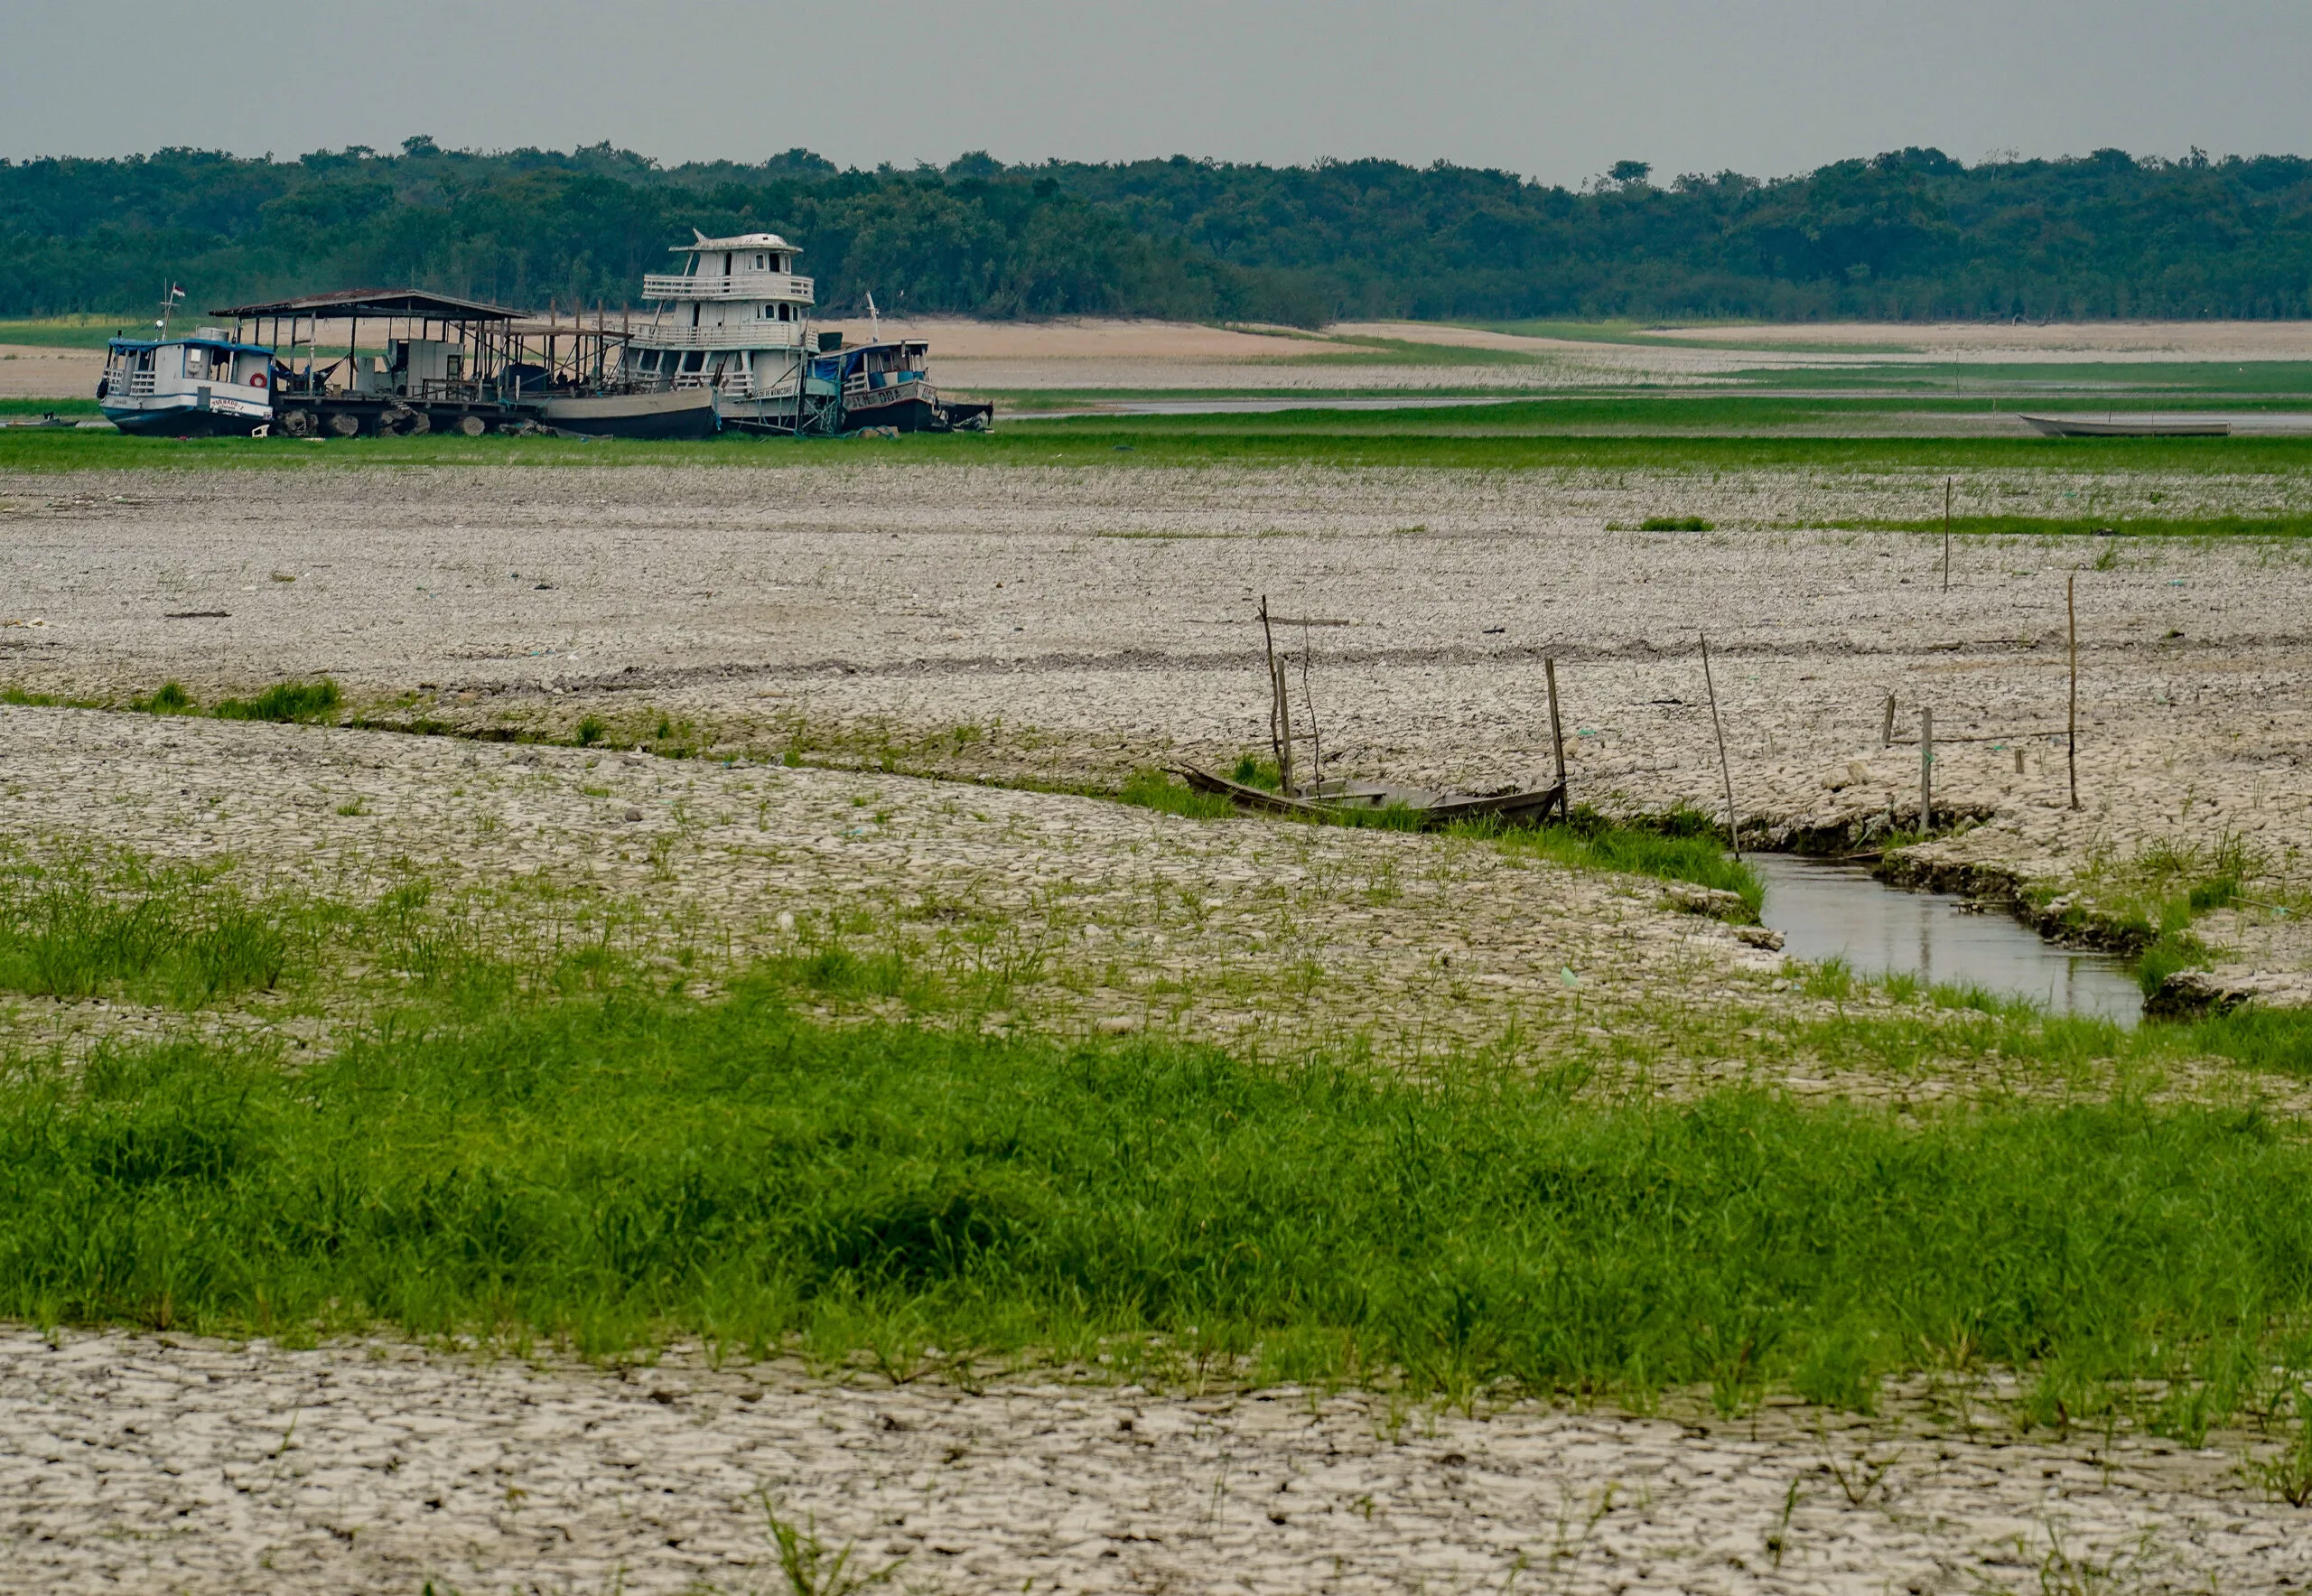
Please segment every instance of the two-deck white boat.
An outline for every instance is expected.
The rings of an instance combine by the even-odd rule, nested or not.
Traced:
[[[620,373],[624,387],[641,393],[708,389],[726,427],[777,433],[838,433],[881,425],[900,430],[946,430],[988,425],[993,406],[943,401],[929,377],[927,342],[882,340],[878,329],[868,343],[845,347],[841,334],[814,330],[815,282],[795,272],[797,248],[778,234],[764,231],[713,238],[695,230],[694,242],[673,247],[685,261],[680,273],[645,275],[642,297],[656,303],[653,318],[629,334]]]

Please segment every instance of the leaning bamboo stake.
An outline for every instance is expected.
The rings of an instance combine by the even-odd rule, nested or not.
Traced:
[[[1705,634],[1699,634],[1701,644],[1701,652],[1720,760],[1726,802],[1730,847],[1737,861],[1740,858],[1738,827],[1726,748],[1710,662]]]
[[[1261,599],[1258,617],[1263,631],[1266,675],[1270,694],[1270,717],[1273,750],[1282,790],[1290,791],[1287,728],[1282,720],[1288,707],[1284,695],[1275,652],[1267,602],[1264,593]]]
[[[1558,798],[1557,801],[1561,818],[1568,818],[1567,775],[1553,657],[1544,657],[1544,667]]]
[[[2069,704],[2067,731],[2067,754],[2070,808],[2075,811],[2080,808],[2076,765],[2076,733],[2078,686],[2074,574],[2066,577],[2069,671]]]

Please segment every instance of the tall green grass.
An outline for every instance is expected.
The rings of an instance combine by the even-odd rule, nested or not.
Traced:
[[[154,869],[128,861],[104,871],[87,860],[76,860],[44,868],[19,866],[0,873],[0,990],[69,999],[117,994],[187,1007],[276,985],[292,960],[292,913],[279,898],[254,901],[192,870]]]
[[[713,1008],[623,994],[526,1007],[471,1029],[389,1028],[303,1071],[215,1044],[118,1049],[75,1069],[21,1063],[0,1078],[0,1313],[17,1319],[296,1333],[381,1322],[417,1332],[561,1337],[601,1354],[679,1332],[758,1353],[791,1345],[918,1367],[925,1350],[1117,1358],[1126,1373],[1219,1369],[1269,1379],[1377,1381],[1456,1394],[1489,1383],[1643,1399],[1667,1387],[1705,1384],[1729,1410],[1779,1386],[1832,1405],[1867,1408],[1885,1374],[2006,1364],[2030,1373],[2047,1414],[2147,1403],[2138,1380],[2188,1381],[2197,1406],[2150,1419],[2187,1429],[2261,1399],[2278,1369],[2312,1367],[2312,1146],[2261,1115],[2111,1104],[1896,1115],[1728,1093],[1685,1104],[1581,1102],[1564,1070],[1451,1069],[1421,1083],[1321,1062],[1282,1067],[1173,1045],[1070,1046],[889,1024],[825,1027],[794,1012],[813,975],[802,962],[759,974]]]
[[[274,685],[250,699],[228,698],[218,703],[210,713],[216,718],[286,723],[316,721],[330,716],[341,702],[340,690],[332,679],[325,677],[314,682],[285,682]]]
[[[136,438],[107,432],[0,430],[0,470],[31,472],[140,468],[293,470],[311,467],[549,465],[775,468],[860,459],[862,448],[882,462],[1114,468],[1117,444],[1131,445],[1134,468],[1226,464],[1508,470],[1580,468],[1638,470],[1889,471],[2127,470],[2260,475],[2295,472],[2312,465],[2312,437],[2268,436],[2204,439],[2050,439],[2035,436],[1827,436],[1761,434],[1772,425],[1837,424],[1837,400],[1662,397],[1571,398],[1422,410],[1091,418],[1001,424],[993,434],[909,434],[888,443],[773,440],[731,434],[708,442],[583,443],[556,439],[440,436],[339,440],[318,445],[283,440]],[[1864,401],[1855,415],[1886,409],[1887,402]],[[1901,401],[1908,408],[1933,407],[1922,399]]]
[[[1610,870],[1693,883],[1738,894],[1754,920],[1762,909],[1765,885],[1755,871],[1729,854],[1721,844],[1722,825],[1710,817],[1691,809],[1677,809],[1650,824],[1620,823],[1585,806],[1575,806],[1564,825],[1509,828],[1481,823],[1454,829],[1467,834],[1493,836],[1504,846],[1579,868]]]

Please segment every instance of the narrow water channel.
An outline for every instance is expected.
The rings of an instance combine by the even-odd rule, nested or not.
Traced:
[[[1782,854],[1745,854],[1766,883],[1762,922],[1784,935],[1785,954],[1813,962],[1841,957],[1858,975],[1910,974],[1924,982],[1977,985],[1995,993],[2034,1000],[2054,1013],[2102,1016],[2132,1028],[2141,1017],[2141,990],[2123,962],[2112,956],[2065,949],[2045,941],[2032,929],[2005,912],[1975,910],[1957,895],[1890,888],[1860,865],[1835,863]]]

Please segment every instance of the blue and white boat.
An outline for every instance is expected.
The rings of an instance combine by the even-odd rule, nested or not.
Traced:
[[[270,347],[238,342],[222,328],[202,326],[191,337],[168,337],[169,312],[182,291],[172,286],[164,301],[155,340],[117,337],[108,341],[107,363],[96,394],[103,414],[123,432],[179,437],[224,434],[248,435],[268,426],[273,417],[274,351]]]

